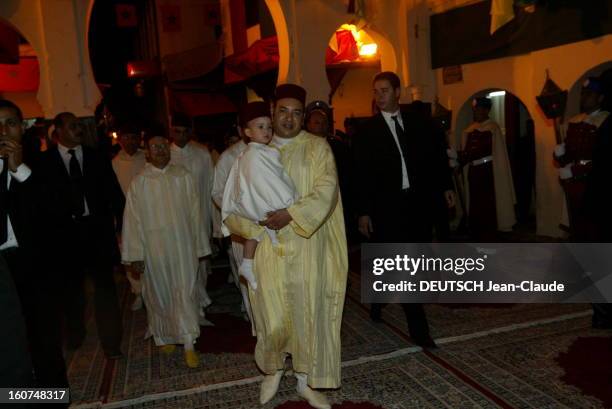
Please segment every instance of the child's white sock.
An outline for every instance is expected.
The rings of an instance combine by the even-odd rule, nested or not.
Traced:
[[[247,281],[253,290],[254,292],[257,288],[257,283],[252,269],[253,264],[253,260],[245,258],[239,268],[240,275],[244,277]]]

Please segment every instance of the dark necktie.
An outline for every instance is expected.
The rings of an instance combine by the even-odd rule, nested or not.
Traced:
[[[84,201],[83,178],[81,168],[74,149],[69,149],[68,151],[71,156],[69,166],[71,184],[72,194],[72,212],[74,216],[82,216],[85,211]]]
[[[8,214],[9,197],[8,188],[8,161],[2,158],[3,164],[2,172],[0,172],[0,244],[4,244],[7,240],[8,236],[8,222],[7,224]]]
[[[407,167],[408,151],[408,140],[406,135],[403,129],[399,123],[398,118],[395,114],[394,116],[390,117],[393,119],[395,127],[395,131],[400,146],[404,161]]]

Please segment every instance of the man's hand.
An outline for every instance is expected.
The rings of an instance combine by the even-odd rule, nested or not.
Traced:
[[[371,234],[373,231],[372,223],[370,218],[368,215],[364,215],[359,217],[358,222],[358,229],[360,233],[369,239]]]
[[[136,279],[140,279],[140,277],[144,272],[145,268],[144,261],[137,261],[131,263],[130,268],[131,275]]]
[[[279,230],[283,228],[289,224],[293,220],[287,209],[281,209],[276,211],[270,212],[267,215],[267,219],[262,224],[272,230]]]
[[[12,140],[5,140],[1,142],[0,152],[0,156],[8,158],[8,167],[11,172],[16,172],[19,166],[23,163],[22,158],[22,145]]]
[[[444,192],[444,196],[446,201],[447,206],[449,209],[455,207],[456,202],[455,199],[455,195],[453,191],[452,190],[448,190]]]

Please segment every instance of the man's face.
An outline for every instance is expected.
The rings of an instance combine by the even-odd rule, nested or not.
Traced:
[[[119,142],[123,150],[130,156],[135,154],[140,146],[141,142],[141,138],[140,134],[126,133],[122,133],[120,136]]]
[[[170,150],[170,144],[167,138],[160,136],[155,136],[150,139],[147,143],[147,156],[150,163],[157,168],[162,169],[166,167],[169,162],[171,157]]]
[[[475,122],[483,122],[487,120],[489,118],[490,108],[480,106],[476,106],[474,107],[473,108],[473,117]]]
[[[590,113],[600,108],[600,106],[603,100],[603,96],[599,93],[587,88],[583,88],[581,92],[580,105],[581,112]]]
[[[319,111],[314,111],[310,115],[306,125],[306,129],[311,133],[318,136],[326,136],[328,132],[328,123],[327,116],[323,113]]]
[[[0,141],[11,140],[21,144],[21,141],[24,130],[22,121],[19,118],[16,111],[11,108],[0,108]]]
[[[182,126],[173,126],[171,129],[172,133],[172,137],[175,144],[182,147],[189,141],[190,135],[189,128]]]
[[[82,126],[79,121],[73,114],[68,114],[63,116],[63,126],[57,129],[57,133],[59,141],[61,144],[69,148],[75,147],[81,144],[84,136],[84,131]]]
[[[276,104],[274,114],[274,130],[277,136],[284,138],[293,138],[301,131],[303,120],[303,115],[304,109],[303,105],[299,100],[292,98],[284,98],[277,101]]]
[[[401,92],[399,88],[395,89],[392,86],[389,81],[385,79],[382,79],[374,82],[374,97],[376,105],[381,111],[392,113],[397,111],[399,108],[399,101]]]

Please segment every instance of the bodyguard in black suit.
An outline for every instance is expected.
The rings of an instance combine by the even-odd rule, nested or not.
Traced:
[[[359,218],[359,231],[371,241],[381,243],[431,242],[436,204],[445,199],[448,207],[454,206],[454,196],[452,190],[452,181],[444,144],[444,134],[429,120],[415,112],[400,113],[399,100],[401,91],[399,77],[391,72],[381,72],[374,79],[374,98],[380,112],[365,123],[354,143],[355,184],[354,189],[356,196],[355,204]],[[416,343],[424,347],[436,347],[430,336],[427,320],[421,304],[403,304],[411,336]],[[376,321],[381,319],[381,304],[372,304],[371,318]]]
[[[27,328],[27,339],[20,347],[30,351],[35,376],[36,384],[29,386],[50,387],[67,387],[68,383],[61,345],[61,323],[60,319],[58,286],[47,270],[43,267],[48,255],[44,254],[41,238],[45,235],[44,220],[38,206],[45,201],[41,190],[36,182],[36,172],[32,172],[33,163],[27,164],[23,161],[22,139],[24,130],[22,113],[16,105],[6,100],[0,100],[0,182],[0,252],[6,261],[16,287]],[[11,331],[7,328],[7,337]]]
[[[42,156],[40,166],[49,198],[47,207],[49,224],[55,238],[48,244],[53,247],[56,256],[55,275],[64,281],[66,322],[68,333],[68,348],[78,348],[82,343],[85,335],[84,316],[85,305],[84,288],[84,279],[86,271],[92,276],[95,290],[94,303],[95,317],[100,340],[107,359],[120,358],[121,322],[115,283],[113,277],[113,267],[120,260],[116,234],[116,230],[124,207],[125,199],[108,158],[91,148],[81,145],[85,130],[72,113],[61,113],[56,116],[54,123],[58,138],[58,145],[46,151]]]
[[[612,213],[610,209],[610,204],[612,200],[612,193],[610,187],[612,180],[612,167],[609,162],[612,154],[612,113],[598,129],[592,161],[592,169],[588,177],[585,204],[585,212],[589,217],[594,227],[593,237],[589,239],[594,242],[612,243]],[[612,329],[612,304],[601,304],[593,304],[592,327],[598,329]]]

